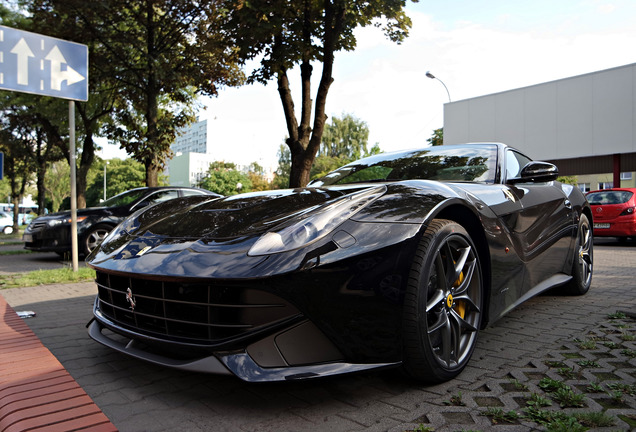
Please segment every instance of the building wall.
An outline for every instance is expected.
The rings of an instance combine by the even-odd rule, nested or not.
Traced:
[[[208,170],[211,163],[215,161],[213,155],[189,152],[191,153],[179,154],[172,158],[169,163],[169,183],[173,186],[198,186],[199,182],[202,177]]]
[[[171,147],[172,150],[175,154],[192,152],[197,153],[208,153],[207,134],[207,120],[196,122],[180,131]]]
[[[629,65],[499,93],[445,104],[444,109],[444,144],[487,141],[504,142],[517,148],[534,159],[553,160],[578,158],[582,156],[597,156],[636,153],[636,64]]]

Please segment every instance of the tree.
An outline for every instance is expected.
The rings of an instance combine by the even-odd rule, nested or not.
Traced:
[[[428,137],[427,141],[431,146],[438,146],[443,145],[443,128],[438,128],[433,131],[433,135],[429,138]]]
[[[63,121],[60,114],[60,104],[55,99],[44,97],[11,92],[6,92],[0,100],[0,111],[2,115],[0,122],[0,127],[12,135],[20,146],[20,157],[27,159],[30,166],[34,171],[37,190],[38,213],[43,214],[45,206],[45,192],[44,181],[48,165],[52,162],[63,159],[63,154],[58,144],[59,135],[52,139],[49,130],[58,128],[53,123],[60,125]]]
[[[249,166],[247,172],[247,176],[252,184],[251,189],[253,191],[260,191],[269,190],[273,187],[268,180],[264,169],[261,165],[256,162],[252,162]]]
[[[51,211],[55,212],[59,211],[61,206],[65,199],[70,198],[70,168],[69,164],[62,161],[53,162],[46,172],[44,186],[51,203]]]
[[[400,43],[407,35],[412,22],[404,13],[405,0],[374,0],[362,2],[353,0],[326,0],[322,2],[307,0],[292,1],[288,0],[227,0],[226,30],[233,38],[243,60],[261,58],[260,65],[250,76],[250,80],[266,83],[271,79],[276,79],[286,121],[288,134],[286,142],[291,154],[290,187],[305,186],[310,178],[310,170],[320,146],[326,119],[325,110],[328,91],[333,79],[334,54],[341,50],[353,51],[356,46],[354,31],[358,26],[380,25],[378,20],[384,18],[384,33],[393,41]],[[300,65],[301,87],[301,102],[300,117],[296,116],[288,73],[296,65]],[[322,63],[322,70],[314,104],[311,94],[312,63]]]
[[[368,151],[368,143],[369,129],[365,122],[358,119],[349,114],[345,114],[342,119],[334,117],[331,124],[326,125],[320,149],[315,159],[310,172],[311,180],[319,178],[340,167],[363,157],[381,153],[380,147],[377,143]],[[274,183],[279,188],[286,187],[282,181],[289,178],[291,156],[289,148],[281,145],[279,149],[279,164]],[[281,179],[277,179],[280,174]]]
[[[333,117],[331,124],[326,124],[323,134],[320,148],[317,156],[343,157],[352,161],[360,158],[367,153],[367,146],[369,134],[369,129],[366,122],[358,119],[350,114],[344,114],[342,118]]]
[[[239,171],[234,163],[229,163],[218,161],[211,164],[205,178],[201,181],[200,186],[205,189],[227,196],[245,192],[250,192],[252,187],[251,181],[247,175]]]
[[[108,161],[108,165],[106,169],[107,188],[106,193],[108,199],[118,194],[134,188],[145,186],[145,167],[139,162],[128,158],[123,160],[119,159],[112,159]],[[88,206],[98,206],[103,199],[104,192],[103,188],[104,184],[104,166],[107,162],[103,160],[98,160],[94,167],[94,176],[86,192]],[[159,185],[167,184],[164,178],[159,177]]]
[[[216,31],[218,19],[225,13],[217,8],[217,2],[193,2],[188,0],[113,0],[106,2],[87,2],[83,0],[55,0],[58,4],[72,2],[80,23],[92,32],[92,39],[105,48],[102,53],[108,65],[107,71],[119,84],[121,97],[114,114],[114,121],[109,129],[109,136],[118,142],[136,160],[144,164],[146,173],[145,180],[148,186],[158,186],[158,175],[171,155],[170,148],[178,129],[193,121],[197,94],[216,95],[219,85],[234,85],[240,83],[242,76],[236,65],[236,53],[224,39],[224,33]]]
[[[108,74],[98,45],[92,43],[86,31],[79,23],[73,9],[74,1],[62,2],[55,0],[23,0],[19,2],[22,14],[17,13],[2,20],[9,26],[57,37],[63,39],[81,42],[89,45],[89,83],[90,95],[88,103],[75,103],[77,113],[76,130],[78,139],[81,144],[77,146],[76,160],[79,161],[76,174],[77,198],[78,209],[86,206],[85,195],[88,171],[93,163],[95,155],[95,144],[92,137],[99,135],[105,118],[111,113],[113,104],[118,92]],[[68,115],[67,102],[60,99],[31,95],[24,95],[12,98],[20,102],[12,103],[16,108],[21,106],[30,125],[41,129],[42,143],[47,150],[57,146],[70,164],[71,159],[68,135]],[[41,206],[45,199],[42,183],[49,160],[42,161],[49,157],[45,155],[35,155],[39,160],[37,167],[38,187],[38,202]],[[59,156],[48,158],[52,161],[59,159]]]
[[[287,188],[290,183],[289,179],[291,170],[291,154],[289,149],[285,144],[281,144],[277,153],[278,157],[278,164],[277,169],[274,174],[274,178],[272,183],[272,187],[276,189],[280,189]]]
[[[11,197],[11,204],[13,204],[13,219],[14,223],[13,228],[16,233],[18,229],[19,219],[19,204],[23,197],[33,169],[32,161],[26,155],[25,146],[23,142],[6,129],[0,131],[0,151],[4,153],[4,169],[9,181]]]

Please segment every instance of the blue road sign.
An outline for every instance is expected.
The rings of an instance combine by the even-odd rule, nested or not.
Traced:
[[[0,89],[30,93],[80,101],[86,101],[88,97],[88,46],[4,26],[0,26]]]

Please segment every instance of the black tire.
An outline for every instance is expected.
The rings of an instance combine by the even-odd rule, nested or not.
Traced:
[[[405,299],[403,323],[404,353],[404,371],[413,378],[433,383],[447,381],[457,376],[467,364],[474,350],[482,318],[483,286],[479,256],[470,236],[462,226],[450,220],[436,219],[430,223],[421,240],[411,268]]]
[[[97,247],[113,228],[112,226],[105,224],[97,224],[89,229],[84,236],[83,239],[80,252],[86,256],[96,247]]]
[[[567,295],[583,295],[587,293],[591,285],[593,270],[593,232],[589,220],[585,214],[581,214],[575,247],[575,253],[572,271],[572,280],[567,284],[562,287],[561,292]]]
[[[13,233],[13,227],[11,226],[8,226],[4,227],[3,230],[2,230],[4,234],[8,235]]]

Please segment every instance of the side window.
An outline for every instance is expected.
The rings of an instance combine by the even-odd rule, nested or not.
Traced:
[[[205,195],[205,193],[197,190],[185,189],[184,189],[181,191],[183,196],[203,195]]]
[[[506,162],[506,179],[516,178],[520,177],[520,173],[522,168],[528,163],[532,160],[521,154],[511,150],[507,150],[505,164]]]
[[[150,205],[165,201],[179,197],[178,196],[178,192],[175,190],[167,190],[163,191],[159,191],[147,197],[144,201],[148,205]]]

